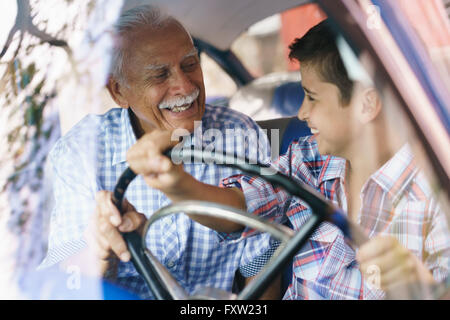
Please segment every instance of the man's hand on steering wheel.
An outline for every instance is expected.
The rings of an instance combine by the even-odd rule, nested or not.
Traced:
[[[177,144],[178,140],[172,142],[172,131],[155,130],[139,139],[127,152],[127,161],[134,172],[139,175],[142,175],[145,181],[150,187],[158,189],[166,194],[171,194],[176,193],[180,183],[185,178],[190,175],[184,171],[182,164],[176,165],[167,157],[163,155],[163,152]]]
[[[131,257],[121,233],[122,232],[130,232],[136,230],[140,232],[144,225],[146,220],[145,215],[139,213],[125,198],[123,202],[123,215],[122,217],[112,202],[111,198],[112,192],[102,190],[96,194],[96,208],[95,213],[91,219],[88,227],[85,233],[85,238],[90,248],[94,252],[100,263],[100,271],[103,275],[108,268],[112,259],[119,259],[124,262],[128,262]]]

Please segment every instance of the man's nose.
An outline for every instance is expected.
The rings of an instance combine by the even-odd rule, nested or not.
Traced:
[[[171,87],[170,89],[172,93],[173,94],[188,95],[192,93],[194,91],[196,87],[195,86],[189,77],[184,71],[179,69],[172,73],[172,76],[170,82]]]

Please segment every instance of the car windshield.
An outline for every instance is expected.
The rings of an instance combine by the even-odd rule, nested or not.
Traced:
[[[450,141],[449,137],[450,57],[450,26],[447,1],[399,0],[392,4],[366,0],[353,1],[350,7],[336,5],[331,1],[282,1],[279,8],[252,20],[251,26],[243,28],[227,48],[217,48],[234,54],[242,68],[230,66],[225,54],[218,58],[205,50],[200,53],[200,77],[185,62],[196,57],[195,50],[178,54],[186,60],[166,74],[174,77],[180,69],[200,92],[191,99],[193,90],[180,100],[170,99],[175,86],[153,93],[164,84],[140,84],[130,88],[119,80],[108,86],[115,75],[117,40],[112,27],[126,6],[132,7],[133,1],[18,1],[0,4],[0,47],[1,163],[0,167],[1,197],[0,233],[6,240],[0,244],[0,298],[51,299],[104,299],[102,278],[121,280],[113,275],[86,275],[75,263],[59,267],[60,261],[78,253],[86,245],[84,237],[101,190],[112,191],[120,175],[129,165],[125,145],[131,147],[141,134],[167,120],[164,115],[170,114],[174,119],[204,98],[209,108],[205,112],[224,112],[211,127],[216,141],[227,141],[226,131],[235,117],[268,135],[253,145],[245,136],[240,150],[244,156],[261,141],[271,147],[270,165],[313,191],[348,220],[356,235],[363,234],[365,239],[356,245],[348,243],[344,230],[336,221],[325,222],[310,236],[310,243],[291,260],[289,275],[296,283],[285,286],[280,299],[302,299],[309,294],[318,299],[413,298],[436,299],[435,289],[402,287],[384,294],[383,268],[372,268],[362,275],[373,295],[340,294],[357,279],[339,269],[324,252],[334,252],[348,270],[358,270],[357,249],[377,237],[391,237],[397,246],[412,256],[434,286],[448,281],[450,255]],[[241,189],[253,214],[280,223],[298,232],[312,212],[310,205],[275,188],[269,188],[261,180],[242,177],[234,186]],[[186,286],[195,280],[182,278],[198,271],[196,265],[184,273],[176,268],[181,256],[197,257],[195,252],[184,255],[190,236],[198,246],[198,235],[180,234],[172,237],[181,243],[176,247],[163,241],[154,247],[155,256]],[[157,210],[171,203],[170,199],[138,177],[143,189],[132,187],[125,197],[148,217]],[[215,187],[229,185],[238,172],[230,170],[214,178],[205,164],[195,164],[190,174]],[[323,25],[325,19],[333,31],[325,53],[308,48],[307,41],[319,41],[313,36],[304,38],[311,28]],[[213,38],[207,39],[193,23],[188,9],[183,21],[182,6],[166,5],[165,10],[177,17],[191,35],[216,49]],[[215,244],[240,239],[202,225],[201,232],[211,232],[216,238],[200,238]],[[162,220],[159,233],[149,233],[148,243],[176,225],[180,232],[180,220]],[[315,279],[322,276],[327,286],[336,285],[336,297],[331,289],[322,291]],[[238,84],[234,72],[247,72],[252,80]],[[134,97],[124,102],[114,89],[120,87]],[[136,68],[133,72],[161,69],[159,64]],[[123,297],[142,297],[141,292],[128,291]],[[220,23],[220,12],[213,11],[209,14]],[[215,285],[216,289],[231,291],[231,287]],[[256,190],[246,195],[244,186]],[[282,198],[278,208],[269,207]],[[68,145],[57,144],[64,137]],[[80,257],[96,265],[90,257]],[[85,276],[90,280],[80,287]],[[348,283],[336,280],[348,277]],[[202,280],[206,284],[212,283],[210,278]],[[201,271],[214,278],[213,272]],[[133,104],[146,106],[138,110]]]

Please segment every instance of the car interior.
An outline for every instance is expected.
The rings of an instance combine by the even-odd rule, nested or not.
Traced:
[[[312,135],[311,129],[297,117],[305,98],[298,65],[293,65],[286,55],[288,44],[328,16],[337,30],[340,54],[351,79],[374,85],[380,92],[380,99],[390,107],[386,133],[396,138],[405,138],[411,145],[418,162],[423,168],[432,190],[450,225],[450,150],[449,145],[450,120],[448,102],[450,98],[450,23],[448,17],[449,4],[446,0],[447,12],[433,1],[409,6],[406,0],[397,1],[271,0],[118,0],[102,6],[100,1],[90,9],[98,15],[83,22],[88,31],[82,52],[70,47],[72,41],[83,38],[79,33],[63,42],[35,28],[29,2],[17,0],[19,10],[12,30],[0,55],[0,59],[11,59],[1,64],[7,79],[0,82],[0,88],[14,87],[1,100],[13,106],[1,122],[16,127],[4,137],[12,154],[8,159],[17,162],[24,155],[29,156],[28,162],[14,165],[5,162],[4,168],[14,168],[15,172],[7,176],[4,191],[11,185],[18,190],[8,191],[14,195],[11,207],[15,210],[26,212],[21,206],[41,205],[40,210],[45,211],[50,200],[49,191],[29,177],[45,180],[45,155],[49,151],[39,148],[63,135],[87,113],[99,114],[115,106],[108,97],[102,82],[106,77],[108,46],[93,21],[113,19],[106,14],[105,7],[118,13],[143,3],[157,5],[181,21],[190,33],[202,63],[211,60],[216,68],[210,70],[209,65],[201,64],[205,78],[219,74],[230,81],[229,87],[219,78],[206,91],[207,104],[227,107],[250,116],[265,132],[270,142],[277,142],[278,150],[271,149],[277,155],[285,154],[291,143],[301,137]],[[253,225],[281,240],[283,244],[260,278],[248,289],[242,276],[237,271],[233,294],[211,289],[190,297],[145,246],[145,241],[136,233],[125,237],[131,249],[136,268],[159,299],[258,299],[277,272],[282,274],[282,296],[292,279],[292,258],[328,214],[333,213],[333,223],[349,238],[366,239],[358,227],[350,237],[350,229],[355,225],[344,217],[343,210],[336,210],[323,196],[283,174],[266,177],[268,182],[286,189],[292,195],[303,199],[315,211],[304,230],[295,233],[290,221],[279,227],[245,212],[208,204],[183,203],[180,209],[175,203],[158,210],[146,224],[145,231],[157,219],[176,212],[189,212],[217,215]],[[34,244],[30,237],[47,234],[47,226],[42,221],[34,231],[25,222],[32,214],[21,214],[9,225],[16,224],[18,233],[32,231],[24,243],[28,243],[27,250]],[[59,61],[53,68],[32,63],[25,67],[33,59],[29,52],[40,45],[60,50],[48,60]],[[117,182],[114,191],[113,202],[120,212],[126,189],[137,175],[128,167]],[[105,281],[101,297],[106,300],[140,298]],[[433,299],[450,298],[450,280],[448,276],[423,296]],[[35,77],[36,69],[52,80],[57,71],[66,68],[70,71],[61,75],[58,87],[52,87]],[[261,166],[243,166],[230,162],[235,168],[256,176],[263,176]],[[39,45],[32,42],[23,54],[20,47],[27,33],[40,41]],[[12,58],[8,58],[14,46],[13,35],[22,30],[19,44]],[[55,289],[70,295],[63,281],[55,276]],[[42,111],[48,100],[54,104],[52,117]],[[48,290],[42,278],[35,282],[37,292]],[[45,195],[37,200],[31,196],[42,191]],[[23,145],[32,136],[34,145]],[[431,12],[438,12],[440,18],[436,20]],[[26,22],[21,23],[21,15],[27,15]],[[20,114],[21,104],[29,106]],[[32,128],[23,137],[24,128]],[[33,100],[43,95],[42,102]],[[422,23],[413,23],[420,16]],[[39,256],[31,250],[30,256]],[[172,149],[165,154],[171,156]],[[41,252],[44,246],[39,242]]]

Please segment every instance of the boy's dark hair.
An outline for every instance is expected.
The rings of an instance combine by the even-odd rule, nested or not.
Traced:
[[[327,19],[312,28],[301,38],[297,38],[289,47],[290,51],[289,56],[290,59],[295,59],[304,64],[312,64],[318,72],[321,79],[337,86],[340,92],[341,104],[346,105],[350,102],[353,88],[353,82],[349,79],[347,71],[340,56],[336,43],[336,34],[331,27]]]

